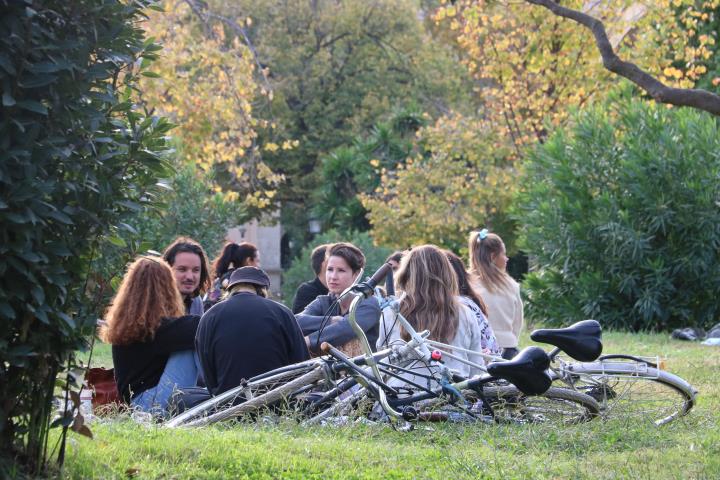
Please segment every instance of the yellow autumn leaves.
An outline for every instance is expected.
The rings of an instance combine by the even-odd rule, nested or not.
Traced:
[[[144,26],[149,37],[154,37],[163,47],[160,60],[153,67],[159,78],[147,78],[142,86],[144,102],[159,113],[169,117],[177,126],[172,134],[179,140],[181,161],[194,163],[203,171],[219,172],[217,190],[222,190],[228,200],[242,199],[252,206],[261,208],[268,205],[282,179],[261,165],[260,149],[257,145],[257,128],[265,125],[253,117],[253,102],[267,90],[260,92],[254,77],[254,64],[252,54],[238,37],[227,34],[230,30],[220,22],[205,23],[193,13],[185,2],[170,0],[163,4],[164,12],[151,12]],[[272,149],[274,145],[266,145],[265,149]],[[292,143],[281,147],[292,148]]]

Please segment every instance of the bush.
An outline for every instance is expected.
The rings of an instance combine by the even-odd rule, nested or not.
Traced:
[[[113,229],[134,211],[140,210],[157,196],[156,181],[171,174],[163,152],[167,150],[166,136],[171,126],[166,121],[136,112],[133,100],[137,77],[161,47],[146,39],[138,25],[148,1],[125,2],[102,0],[19,1],[4,2],[0,32],[0,80],[3,114],[0,120],[0,323],[3,327],[0,340],[0,455],[38,472],[46,461],[47,436],[56,376],[94,328],[96,316],[87,279],[98,250],[113,234]],[[68,428],[74,419],[68,414],[53,423]]]
[[[362,250],[366,258],[366,264],[363,279],[371,274],[384,263],[385,259],[393,252],[389,249],[375,246],[372,239],[368,233],[351,232],[344,235],[335,230],[331,230],[313,239],[311,243],[302,249],[300,255],[294,259],[291,267],[284,271],[282,293],[284,302],[289,306],[291,306],[295,293],[301,283],[315,278],[315,274],[312,269],[310,259],[312,250],[319,245],[343,241],[352,243]]]
[[[596,108],[576,115],[572,126],[555,134],[531,154],[523,180],[526,190],[519,197],[517,208],[523,245],[534,259],[535,267],[524,283],[527,317],[546,323],[560,325],[586,318],[596,318],[607,327],[634,330],[665,330],[683,326],[708,326],[717,321],[720,290],[720,139],[716,119],[690,109],[669,109],[634,102],[604,110]]]

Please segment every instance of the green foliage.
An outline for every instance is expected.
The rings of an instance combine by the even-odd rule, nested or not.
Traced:
[[[259,131],[259,143],[273,139],[278,145],[287,140],[298,140],[300,145],[290,150],[263,151],[263,159],[274,172],[285,175],[287,181],[274,199],[282,203],[282,220],[285,231],[297,246],[302,246],[307,240],[307,221],[311,213],[305,206],[311,193],[322,187],[323,179],[319,168],[321,159],[340,146],[350,147],[356,138],[370,129],[393,108],[416,104],[433,115],[451,108],[465,108],[473,105],[469,75],[457,61],[451,49],[428,34],[421,19],[423,14],[414,0],[392,0],[339,2],[332,0],[240,0],[232,2],[213,0],[209,8],[245,25],[249,37],[257,52],[259,63],[266,69],[273,97],[267,104],[256,105],[255,118],[269,121],[276,127],[270,131]]]
[[[212,180],[208,174],[199,171],[193,165],[183,165],[178,170],[171,183],[172,190],[162,197],[163,207],[137,215],[133,223],[136,227],[142,240],[150,245],[156,250],[161,251],[179,235],[190,236],[199,242],[211,257],[223,246],[228,229],[248,220],[246,211],[239,202],[227,200],[221,193],[212,191]]]
[[[517,201],[523,244],[538,265],[525,281],[526,313],[530,318],[552,324],[563,325],[584,318],[597,318],[605,327],[636,330],[654,329],[663,330],[689,325],[706,327],[718,321],[720,286],[720,141],[716,119],[689,109],[673,110],[624,101],[624,105],[605,110],[598,108],[576,115],[572,127],[557,132],[530,156],[525,177],[521,181],[526,189]]]
[[[107,305],[122,279],[127,263],[139,254],[146,254],[150,249],[160,253],[178,236],[188,236],[198,241],[204,248],[210,259],[219,251],[224,242],[228,229],[247,220],[247,213],[242,203],[231,200],[214,189],[211,174],[201,171],[194,166],[180,161],[173,178],[160,184],[166,186],[157,193],[154,203],[134,212],[124,220],[116,230],[111,242],[107,242],[97,251],[89,282],[99,305]]]
[[[395,110],[387,121],[380,122],[371,129],[368,135],[357,137],[351,147],[341,146],[320,160],[321,180],[320,185],[313,193],[313,215],[321,220],[325,229],[367,231],[370,225],[366,217],[367,212],[357,194],[371,194],[380,184],[380,172],[389,169],[393,169],[406,160],[413,151],[415,132],[425,124],[426,120],[416,108]]]
[[[375,191],[361,194],[362,205],[367,208],[374,238],[381,245],[404,248],[411,245],[431,243],[459,252],[465,252],[469,231],[485,226],[502,235],[510,251],[514,251],[514,225],[507,213],[516,185],[517,171],[512,161],[510,148],[499,141],[486,121],[460,115],[449,115],[432,124],[419,129],[415,137],[413,156],[404,162],[381,171],[380,185]]]
[[[310,258],[312,250],[319,245],[343,241],[352,243],[362,250],[366,258],[366,264],[363,279],[373,273],[381,266],[392,251],[386,248],[375,246],[372,239],[368,233],[351,231],[345,234],[335,230],[331,230],[316,237],[312,242],[302,249],[300,254],[294,259],[291,267],[284,272],[283,279],[282,295],[286,304],[290,305],[297,289],[300,284],[315,278],[315,274],[312,269]]]
[[[52,395],[57,373],[94,327],[96,306],[87,281],[96,250],[107,241],[115,241],[113,229],[120,227],[126,217],[152,203],[158,192],[157,179],[169,176],[170,168],[163,154],[170,125],[165,120],[141,114],[133,109],[135,83],[146,62],[154,59],[160,47],[145,39],[137,24],[148,1],[125,2],[92,0],[31,2],[27,1],[4,2],[0,33],[0,84],[2,100],[0,127],[0,321],[4,327],[0,336],[0,443],[3,456],[8,455],[36,471],[44,466]],[[67,427],[71,419],[63,418],[60,423]]]

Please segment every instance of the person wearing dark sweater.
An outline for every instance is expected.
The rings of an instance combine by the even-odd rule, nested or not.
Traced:
[[[295,314],[302,312],[306,307],[320,295],[326,295],[328,292],[325,276],[327,244],[324,244],[317,247],[312,251],[311,258],[311,264],[316,276],[314,280],[302,283],[297,290],[293,302],[292,312]]]
[[[160,415],[165,413],[169,398],[176,388],[195,386],[198,374],[193,347],[200,316],[183,314],[185,309],[170,266],[162,259],[151,257],[139,257],[130,265],[117,293],[106,313],[106,323],[101,332],[102,339],[112,345],[112,354],[116,380],[119,392],[124,400],[139,409]]]
[[[365,264],[365,257],[357,247],[349,243],[337,243],[329,247],[327,255],[326,278],[329,294],[319,296],[300,313],[296,316],[311,352],[318,354],[322,342],[327,342],[351,355],[359,354],[359,344],[355,341],[356,337],[348,321],[347,315],[352,297],[345,298],[342,302],[336,303],[338,296],[351,285]],[[361,301],[356,312],[356,320],[367,336],[373,349],[378,336],[379,330],[380,307],[375,296]]]
[[[195,341],[206,385],[211,394],[218,395],[239,385],[242,381],[271,370],[308,359],[309,353],[299,326],[288,308],[265,297],[270,284],[267,274],[259,268],[247,266],[233,270],[228,285],[229,298],[216,304],[205,313],[200,322]]]

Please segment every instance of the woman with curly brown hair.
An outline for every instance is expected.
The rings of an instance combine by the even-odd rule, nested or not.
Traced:
[[[185,307],[170,267],[163,259],[143,256],[138,258],[130,265],[117,293],[105,316],[107,324],[101,332],[102,339],[112,345],[112,354],[118,390],[126,402],[145,411],[160,414],[165,412],[169,398],[175,388],[195,386],[198,374],[194,350],[194,340],[200,317],[195,315],[184,315]]]

